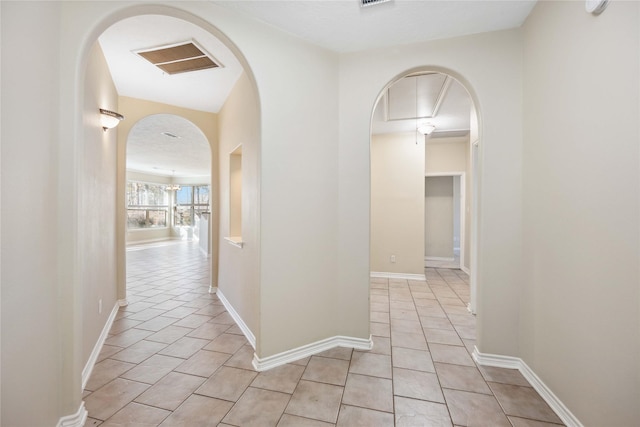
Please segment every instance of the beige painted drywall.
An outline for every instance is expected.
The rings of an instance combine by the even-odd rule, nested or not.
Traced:
[[[117,300],[116,263],[116,131],[103,131],[100,125],[99,107],[118,112],[118,97],[105,59],[100,47],[96,42],[90,53],[85,76],[84,107],[84,133],[82,166],[80,178],[80,205],[78,221],[80,262],[83,267],[81,273],[83,305],[82,328],[82,364],[86,364]]]
[[[217,168],[218,160],[218,119],[216,114],[122,96],[119,96],[119,112],[126,117],[118,127],[118,212],[122,212],[118,217],[118,235],[123,237],[123,241],[119,242],[119,268],[118,273],[120,298],[124,298],[126,256],[124,249],[126,242],[142,241],[177,237],[177,233],[170,228],[158,230],[127,232],[126,227],[126,213],[125,196],[127,172],[125,168],[126,162],[126,142],[129,132],[141,119],[154,114],[173,114],[187,119],[201,130],[208,142],[211,149],[211,165],[210,199],[212,204],[211,209],[211,241],[216,242],[218,238],[218,227],[219,213],[218,209],[219,185],[217,180],[218,172]],[[211,263],[211,273],[212,281],[216,281],[218,264],[217,246],[212,244]],[[176,183],[185,183],[179,179],[175,179]]]
[[[454,198],[453,177],[449,176],[441,177],[426,177],[424,187],[424,236],[424,256],[429,257],[453,259],[454,255],[454,244],[453,240],[454,234]]]
[[[445,173],[452,172],[467,172],[469,151],[469,137],[456,137],[454,138],[428,138],[425,150],[425,170],[427,174]]]
[[[220,202],[220,241],[213,244],[219,246],[220,266],[217,281],[219,290],[230,303],[259,342],[260,282],[259,274],[260,256],[258,219],[259,207],[259,136],[259,121],[257,99],[254,88],[246,74],[242,72],[219,114],[219,145],[220,151],[219,164]],[[230,214],[232,200],[238,201],[240,206],[234,204],[235,209],[241,208],[238,228],[232,231]],[[231,179],[232,157],[241,164],[236,164],[235,173],[240,174],[234,182],[240,186],[235,190],[241,190],[232,196]],[[224,237],[243,237],[243,248],[232,246]]]
[[[613,1],[599,17],[585,13],[583,2],[538,2],[524,26],[524,150],[523,154],[524,248],[523,291],[520,304],[519,339],[522,358],[585,426],[627,426],[640,424],[640,279],[638,266],[640,214],[639,203],[640,164],[639,159],[639,84],[640,66],[639,3]]]
[[[479,172],[480,224],[478,271],[479,284],[477,330],[480,351],[514,356],[518,354],[518,307],[521,277],[521,205],[522,91],[521,66],[522,56],[520,31],[504,31],[341,55],[340,60],[340,87],[339,206],[339,282],[346,298],[338,298],[339,304],[346,304],[363,297],[367,287],[369,222],[370,162],[370,125],[373,109],[377,99],[387,85],[413,70],[435,70],[450,73],[468,88],[480,114],[482,142],[480,149],[483,166]],[[358,314],[359,307],[353,311],[354,317]],[[352,317],[344,317],[346,324]]]
[[[20,3],[1,2],[1,101],[2,121],[1,133],[2,207],[1,273],[2,295],[1,307],[2,323],[1,387],[2,409],[0,424],[10,426],[56,425],[62,400],[59,377],[62,363],[61,344],[61,325],[58,281],[57,226],[58,218],[57,189],[57,149],[59,118],[50,112],[56,108],[59,56],[59,30],[60,6],[53,3]],[[66,213],[75,218],[74,205],[69,205]],[[36,55],[24,55],[25,50],[40,53]],[[79,401],[79,388],[72,400]],[[15,67],[20,62],[24,67]]]
[[[425,151],[426,160],[425,161],[425,174],[442,174],[454,172],[465,172],[465,177],[464,181],[465,189],[465,199],[463,208],[465,212],[463,229],[464,233],[464,266],[469,272],[471,267],[471,221],[473,213],[471,203],[473,195],[472,176],[472,167],[470,153],[470,137],[443,138],[436,138],[432,137],[427,139]],[[477,115],[474,109],[471,113],[471,125],[477,136]]]
[[[424,141],[416,141],[416,133],[372,135],[371,146],[371,271],[378,272],[417,274],[424,275],[425,222],[424,183]]]

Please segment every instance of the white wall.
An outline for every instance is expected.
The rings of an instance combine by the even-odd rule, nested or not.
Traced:
[[[219,146],[220,220],[220,241],[213,244],[219,245],[220,265],[217,281],[219,290],[227,299],[257,339],[259,338],[260,287],[259,276],[260,255],[259,236],[259,164],[259,121],[257,99],[254,88],[244,72],[237,81],[219,114]],[[241,214],[243,248],[233,246],[223,237],[232,237],[230,230],[230,154],[241,144],[242,146],[242,192],[240,196],[242,209]]]
[[[371,143],[371,271],[414,274],[424,275],[424,249],[425,245],[424,216],[425,205],[424,200],[424,153],[425,145],[423,141],[416,142],[416,132],[373,135]],[[390,258],[395,256],[395,262]]]
[[[425,177],[424,205],[424,233],[425,237],[424,242],[424,256],[429,257],[453,259],[454,253],[454,196],[453,177],[449,176],[444,176],[440,177]]]
[[[99,107],[118,112],[118,96],[102,51],[96,42],[90,53],[85,79],[84,106],[84,135],[82,169],[79,178],[80,183],[79,232],[79,252],[82,269],[83,313],[82,319],[83,335],[82,363],[86,364],[111,312],[115,306],[117,289],[116,282],[116,135],[115,129],[104,132],[100,124]]]
[[[1,372],[2,380],[2,426],[56,425],[60,403],[58,375],[61,362],[59,349],[60,337],[57,278],[56,225],[58,218],[56,196],[58,118],[49,112],[57,107],[56,102],[59,59],[57,55],[59,45],[57,21],[61,13],[57,4],[20,4],[1,2],[2,57],[1,81],[2,125],[1,129],[2,211],[1,223],[2,343]],[[41,55],[24,55],[25,50],[36,51]],[[71,205],[69,214],[74,215]]]
[[[518,355],[518,310],[521,257],[521,174],[522,123],[521,36],[518,31],[504,31],[458,38],[341,55],[340,84],[339,211],[340,285],[346,297],[337,301],[357,301],[364,296],[368,286],[368,255],[370,175],[370,121],[377,98],[386,85],[412,70],[430,69],[449,73],[466,85],[479,108],[482,125],[482,154],[483,167],[480,173],[480,223],[478,323],[478,344],[482,352]]]
[[[520,344],[523,359],[579,419],[585,425],[631,426],[640,424],[640,313],[639,239],[640,231],[639,80],[640,70],[639,3],[615,1],[598,17],[585,13],[583,2],[539,2],[524,25],[524,129],[525,141],[523,157],[524,215],[524,287],[521,301]]]

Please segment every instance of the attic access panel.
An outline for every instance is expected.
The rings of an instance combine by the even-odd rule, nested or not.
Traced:
[[[440,73],[428,73],[424,74],[407,76],[401,79],[389,87],[387,95],[387,120],[397,120],[416,119],[421,118],[426,119],[435,117],[439,104],[442,100],[447,90],[447,76]]]
[[[220,65],[202,48],[192,41],[176,44],[141,50],[134,52],[169,75],[220,67]]]

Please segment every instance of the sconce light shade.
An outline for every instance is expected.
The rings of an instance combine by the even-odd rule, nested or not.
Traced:
[[[116,112],[104,109],[100,109],[101,119],[101,123],[104,131],[116,127],[124,118],[124,116]]]
[[[436,127],[433,124],[427,123],[419,126],[418,129],[419,132],[424,135],[429,135],[434,131]]]

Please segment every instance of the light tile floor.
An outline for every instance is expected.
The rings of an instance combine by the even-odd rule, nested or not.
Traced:
[[[465,309],[469,295],[468,276],[459,270],[426,269],[427,282],[390,279],[371,279],[371,329],[375,345],[369,353],[339,347],[262,373],[255,372],[251,365],[253,350],[218,298],[208,293],[208,265],[193,243],[172,243],[132,247],[127,253],[128,306],[120,309],[85,390],[84,397],[89,416],[86,426],[277,426],[281,427],[328,426],[556,426],[562,422],[516,370],[478,367],[470,356],[475,340],[475,318]]]

